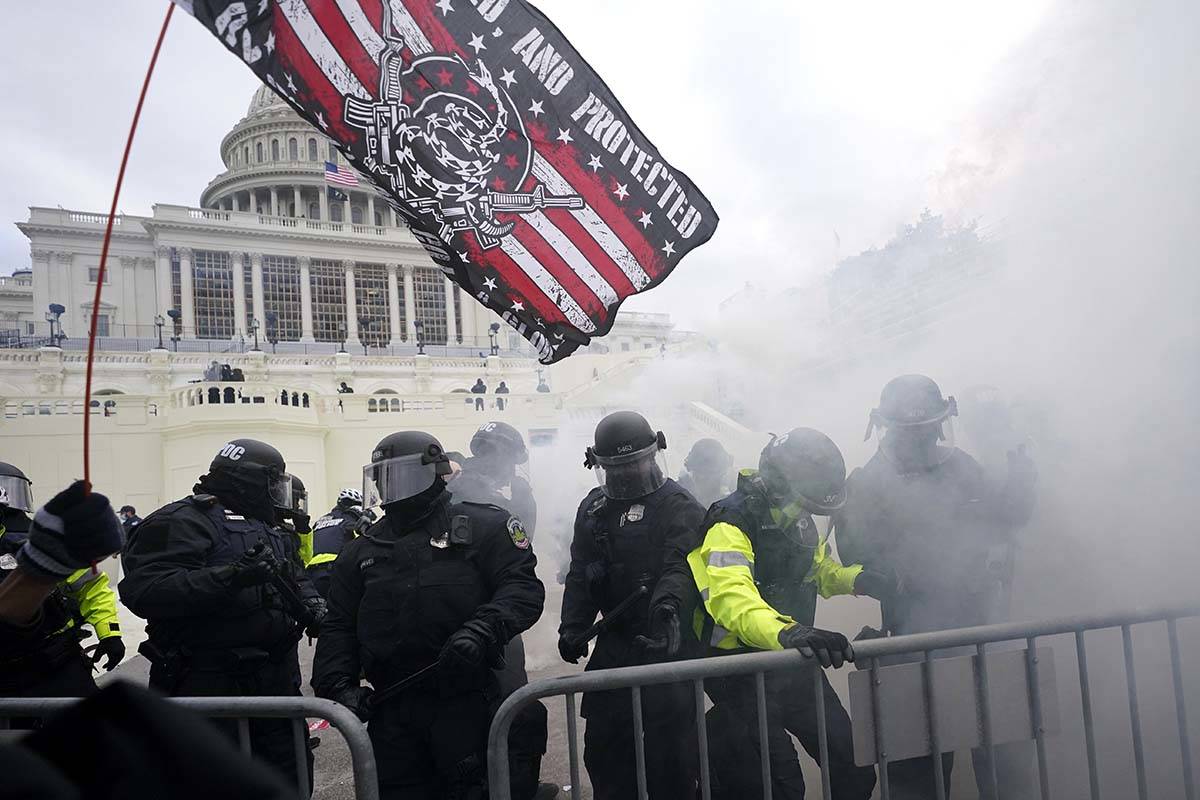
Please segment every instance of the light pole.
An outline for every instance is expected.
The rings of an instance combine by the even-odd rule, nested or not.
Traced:
[[[368,355],[368,347],[370,335],[370,329],[372,324],[372,320],[365,316],[359,316],[358,321],[360,329],[361,344],[363,348],[364,356]]]
[[[181,338],[182,323],[181,322],[181,311],[177,308],[172,308],[167,311],[167,315],[172,319],[173,325],[173,334],[170,338],[173,343],[173,350],[178,353],[178,344]]]
[[[495,356],[499,353],[498,341],[497,341],[500,328],[499,323],[492,323],[489,327],[490,355]]]
[[[157,329],[158,339],[158,349],[164,349],[163,338],[163,328],[165,324],[165,319],[161,314],[157,314],[154,319],[154,323]]]
[[[339,324],[339,335],[340,343],[338,353],[346,353],[345,347],[347,336],[347,330],[345,324]]]
[[[251,320],[250,330],[253,336],[253,345],[251,352],[260,351],[258,336],[259,326],[259,321],[255,318]]]
[[[62,331],[61,316],[65,311],[65,306],[57,303],[49,303],[46,319],[49,324],[51,342],[52,346],[61,347],[61,340],[65,337]]]
[[[278,340],[278,316],[276,312],[269,310],[266,314],[266,332],[267,338],[272,347],[272,352],[275,353]]]
[[[414,320],[414,328],[418,355],[425,355],[424,350],[425,341],[424,340],[424,324],[422,320]]]

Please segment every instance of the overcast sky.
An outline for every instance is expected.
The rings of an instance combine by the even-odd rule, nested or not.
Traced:
[[[693,328],[747,281],[769,286],[799,285],[834,263],[836,230],[842,257],[882,242],[926,205],[938,212],[947,201],[936,189],[950,154],[964,147],[965,120],[989,93],[1009,56],[1042,24],[1052,0],[980,3],[961,0],[917,0],[908,3],[742,2],[647,0],[541,0],[537,3],[604,78],[648,137],[705,192],[723,219],[712,242],[688,256],[664,286],[626,303],[627,309],[668,311]],[[134,102],[166,3],[146,0],[62,0],[18,5],[11,16],[0,87],[7,101],[3,131],[6,155],[0,162],[0,217],[10,223],[26,219],[31,205],[106,212]],[[190,17],[175,15],[150,92],[119,205],[126,213],[147,214],[156,202],[196,205],[202,188],[220,171],[219,140],[240,119],[257,84],[253,75]],[[0,273],[29,265],[28,241],[13,224],[0,226]]]

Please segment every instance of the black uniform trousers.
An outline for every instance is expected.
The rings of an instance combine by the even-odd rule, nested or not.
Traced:
[[[697,785],[699,765],[695,724],[695,706],[690,683],[642,687],[641,693],[647,787],[650,800],[676,800],[694,797]],[[631,689],[584,693],[583,710],[586,721],[584,761],[592,786],[594,800],[628,800],[638,797]]]
[[[239,662],[235,651],[183,661],[174,675],[167,675],[160,665],[152,664],[149,686],[169,696],[184,697],[245,696],[299,696],[301,680],[296,649],[294,645],[282,657],[264,658],[261,651]],[[290,786],[296,786],[297,769],[294,724],[292,719],[250,719],[249,724],[251,755],[274,766]],[[212,723],[233,741],[238,742],[238,725],[235,719],[213,719]],[[313,765],[312,753],[307,746],[308,733],[306,724],[302,732],[310,792],[312,787]]]
[[[719,800],[746,800],[763,796],[758,710],[754,676],[739,676],[706,681],[707,692],[714,705],[706,717],[712,773],[713,797]],[[783,800],[803,800],[806,785],[790,734],[795,735],[808,754],[819,762],[819,743],[812,667],[770,673],[765,676],[768,743],[773,797]],[[824,698],[829,763],[823,766],[829,770],[832,796],[836,800],[868,800],[874,788],[877,778],[873,768],[855,766],[851,724],[847,713],[822,670],[818,670]]]
[[[486,797],[486,744],[494,705],[484,690],[446,695],[425,687],[405,692],[374,709],[367,729],[376,754],[381,800],[481,800]]]

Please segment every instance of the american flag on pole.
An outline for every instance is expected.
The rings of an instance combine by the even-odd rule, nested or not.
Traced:
[[[523,0],[177,0],[298,112],[335,141],[347,160],[385,192],[434,260],[459,285],[528,338],[545,364],[557,361],[610,330],[622,300],[665,281],[683,256],[712,237],[719,219],[710,204],[684,173],[664,160],[599,77],[548,19]]]
[[[325,180],[327,184],[332,184],[350,187],[355,187],[359,185],[358,177],[348,168],[342,168],[331,162],[325,161]]]

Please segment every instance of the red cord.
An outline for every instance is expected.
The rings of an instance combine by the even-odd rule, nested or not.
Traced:
[[[175,6],[173,2],[169,3],[149,64],[133,117],[118,174],[104,237],[97,275],[96,286],[92,307],[86,366],[85,397],[83,428],[83,461],[84,481],[89,493],[91,488],[90,473],[90,429],[93,362],[102,289],[104,282],[107,258],[122,184],[133,141],[148,88]]]

